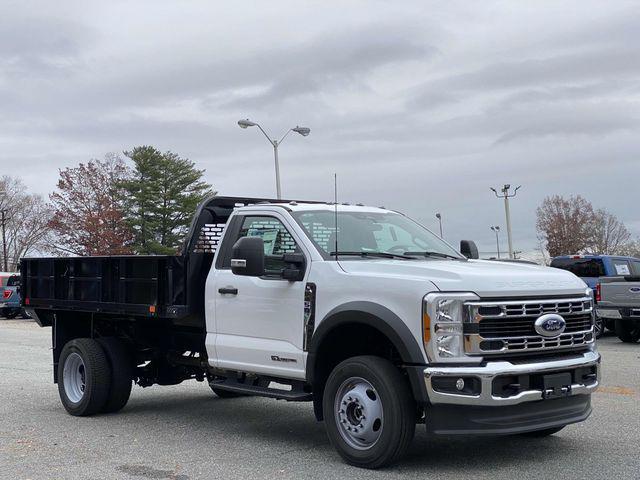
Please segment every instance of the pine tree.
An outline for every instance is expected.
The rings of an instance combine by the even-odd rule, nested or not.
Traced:
[[[212,194],[211,186],[202,180],[204,171],[196,169],[194,163],[171,152],[163,153],[151,146],[140,146],[125,154],[133,163],[133,177],[121,184],[126,192],[125,204],[127,219],[135,234],[134,250],[140,254],[173,254],[178,251],[187,232],[198,204],[207,196]]]

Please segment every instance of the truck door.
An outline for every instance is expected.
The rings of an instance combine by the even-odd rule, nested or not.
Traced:
[[[216,367],[245,372],[252,372],[292,378],[304,378],[305,360],[303,350],[304,281],[289,281],[275,276],[255,277],[233,275],[230,268],[231,248],[227,248],[219,253],[224,256],[209,279],[207,291],[208,302],[215,297],[214,322],[207,321],[207,330],[216,329],[207,335],[207,344],[213,337]],[[275,213],[263,214],[244,214],[235,220],[236,229],[229,232],[224,241],[230,247],[240,238],[246,236],[259,236],[264,239],[266,270],[276,270],[282,267],[282,260],[276,257],[285,253],[304,253],[307,259],[307,277],[310,264],[308,252],[301,248],[302,243],[296,238],[294,230],[286,225],[286,220]]]

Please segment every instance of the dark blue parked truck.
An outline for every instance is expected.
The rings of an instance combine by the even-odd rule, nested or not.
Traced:
[[[633,276],[640,276],[640,259],[635,257],[623,256],[601,255],[567,255],[556,257],[552,259],[550,266],[570,271],[583,280],[594,291],[594,297],[598,302],[598,285],[600,277]],[[615,330],[614,320],[597,317],[595,328],[597,338],[604,332],[605,327],[611,330]]]
[[[21,305],[20,292],[20,276],[16,274],[13,274],[6,279],[0,287],[0,316],[11,319],[20,315],[24,318],[29,318]]]

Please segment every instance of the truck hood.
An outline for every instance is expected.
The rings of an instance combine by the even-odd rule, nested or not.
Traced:
[[[482,297],[558,295],[571,294],[585,294],[586,285],[580,278],[567,271],[534,265],[494,261],[476,260],[465,261],[428,259],[424,260],[397,260],[387,259],[346,260],[340,259],[340,265],[346,273],[357,275],[408,279],[430,281],[440,291],[458,291],[473,292]]]

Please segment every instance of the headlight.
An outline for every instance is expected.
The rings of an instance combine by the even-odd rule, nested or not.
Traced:
[[[467,318],[468,312],[464,302],[480,300],[474,293],[432,293],[425,296],[423,303],[423,336],[424,346],[430,361],[435,362],[452,362],[464,360],[464,349],[463,324]]]

